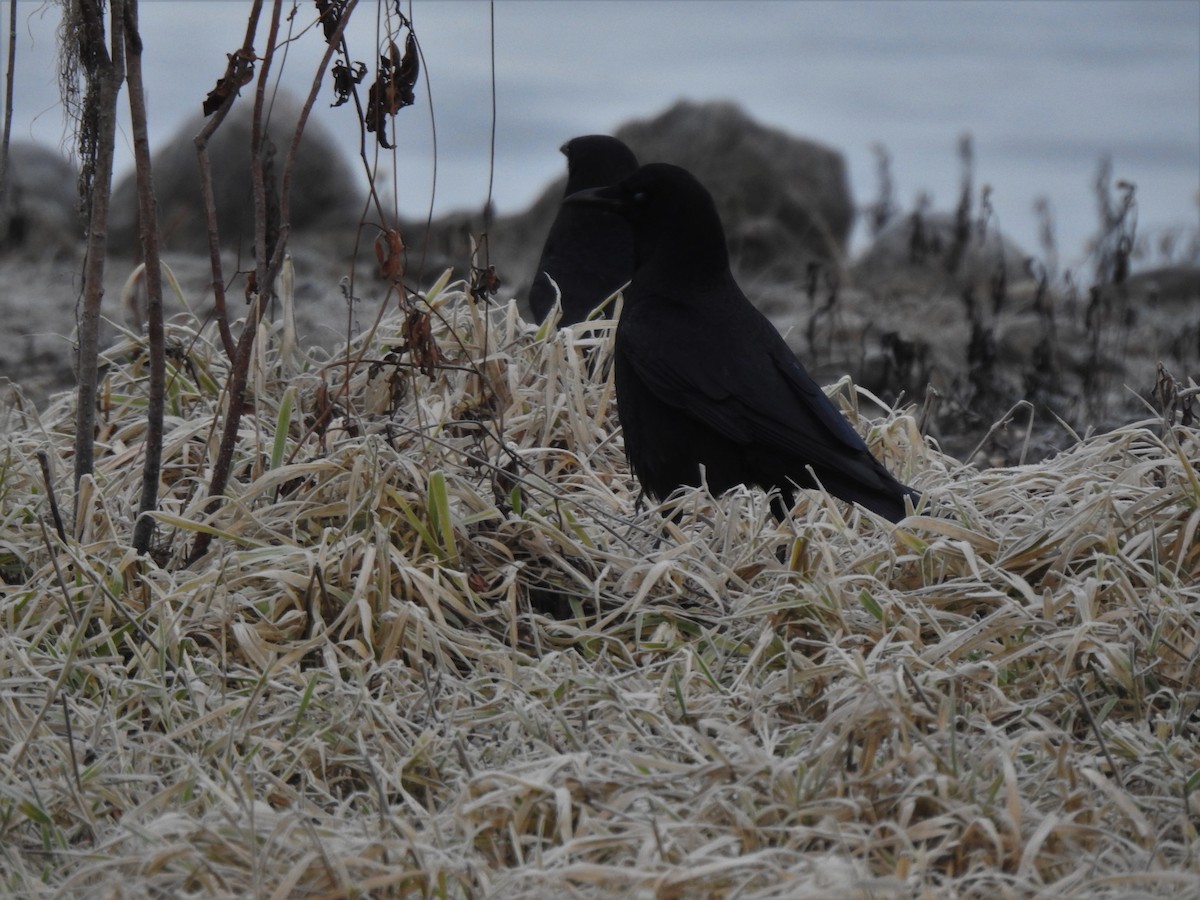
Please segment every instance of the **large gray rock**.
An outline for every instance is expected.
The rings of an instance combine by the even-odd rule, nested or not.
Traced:
[[[733,103],[681,101],[654,119],[630,122],[616,132],[642,162],[670,162],[690,170],[713,194],[725,228],[737,275],[794,278],[805,273],[809,261],[841,263],[855,212],[844,160],[839,151],[758,123]]]
[[[310,118],[302,139],[291,184],[290,221],[293,238],[308,232],[345,230],[345,247],[351,246],[355,224],[362,211],[362,190],[330,133]],[[206,252],[208,244],[197,153],[193,141],[207,120],[198,116],[180,129],[165,146],[152,148],[152,162],[163,251]],[[225,247],[240,247],[247,256],[253,246],[255,225],[250,154],[252,101],[242,97],[208,143],[220,238]],[[137,215],[135,175],[130,171],[114,189],[109,235],[115,252],[137,254]],[[276,100],[267,132],[275,147],[267,191],[268,201],[278,197],[279,185],[298,114],[295,104]]]
[[[75,166],[51,148],[28,142],[13,142],[9,147],[7,182],[3,206],[0,210],[0,252],[19,252],[26,257],[49,258],[77,252],[83,238],[83,227],[78,211],[78,173]]]
[[[668,162],[688,168],[713,194],[726,231],[734,273],[756,304],[769,305],[768,286],[783,283],[794,286],[803,284],[811,262],[840,269],[855,211],[843,158],[837,151],[756,122],[733,103],[681,101],[655,118],[630,122],[615,131],[643,163]],[[560,203],[566,181],[564,161],[563,175],[550,184],[526,212],[500,220],[493,229],[493,257],[501,259],[504,273],[517,296],[524,296],[545,238]]]

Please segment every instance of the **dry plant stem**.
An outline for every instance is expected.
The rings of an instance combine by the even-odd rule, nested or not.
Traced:
[[[1124,780],[1121,772],[1110,753],[1102,731],[1096,719],[1092,713],[1086,698],[1077,680],[1072,680],[1069,685],[1072,692],[1077,699],[1091,729],[1096,738],[1102,753],[1109,765],[1113,778],[1119,787],[1124,788]]]
[[[263,111],[265,91],[280,21],[280,0],[275,0],[266,46],[257,78],[251,140],[251,161],[255,216],[255,245],[258,261],[255,274],[257,292],[233,354],[232,365],[226,388],[226,410],[220,445],[209,487],[209,498],[204,507],[205,514],[210,514],[218,508],[227,483],[239,426],[247,381],[254,337],[270,296],[270,282],[265,279],[266,204],[262,157]],[[202,532],[197,535],[189,560],[189,565],[204,555],[211,541],[211,535]]]
[[[81,795],[83,791],[83,785],[80,777],[78,760],[75,748],[75,742],[71,726],[70,707],[65,694],[60,694],[59,698],[63,716],[70,759],[73,779],[77,794]]]
[[[232,91],[193,140],[197,150],[202,194],[206,216],[211,267],[213,275],[214,306],[222,345],[231,363],[236,356],[236,345],[230,328],[226,302],[225,285],[220,256],[220,244],[208,148],[208,142],[215,130],[222,124],[238,95]],[[261,12],[262,0],[254,0],[248,19],[243,46],[239,54],[231,55],[224,77],[227,82],[233,82],[236,67],[247,65],[254,59],[253,42]]]
[[[368,213],[373,205],[379,218],[381,233],[387,233],[387,216],[377,190],[375,174],[378,166],[373,166],[367,155],[366,116],[356,83],[351,85],[351,94],[356,108],[359,125],[360,155],[367,179],[368,194],[364,201],[364,205],[353,247],[353,259],[358,259],[362,230]],[[353,298],[357,268],[352,265],[349,275],[346,326],[346,344],[350,344],[353,337]],[[340,24],[327,43],[339,53],[348,67],[352,63],[348,47],[344,37],[344,24]],[[433,214],[433,203],[437,180],[437,136],[436,127],[432,127],[433,185],[425,226],[426,230],[430,230]],[[342,12],[341,23],[346,21],[359,0],[351,0]],[[428,72],[418,39],[417,45],[422,70]],[[399,179],[395,177],[395,160],[393,156],[393,201]],[[381,318],[390,297],[386,297],[382,304],[376,322]],[[347,359],[346,381],[352,377],[353,368]],[[427,95],[430,89],[427,75],[424,79]],[[424,250],[419,271],[423,277]],[[430,95],[431,127],[433,118],[432,99]],[[328,60],[322,65],[322,72],[328,65]],[[378,159],[378,146],[374,151]]]
[[[9,7],[10,11],[8,53],[5,88],[5,109],[2,142],[0,146],[0,224],[5,224],[8,215],[7,192],[8,159],[11,135],[13,108],[13,87],[15,75],[16,36],[17,18],[17,0],[10,0]]]
[[[232,361],[235,355],[236,347],[229,324],[224,281],[220,256],[220,248],[210,164],[207,147],[210,136],[224,120],[237,96],[231,93],[193,141],[197,149],[202,193],[207,223],[214,304],[218,329],[226,355]]]
[[[279,237],[268,262],[266,245],[266,204],[262,162],[263,107],[271,60],[280,23],[281,3],[275,0],[267,47],[258,77],[252,135],[252,170],[255,200],[258,296],[237,343],[227,390],[227,408],[220,446],[209,488],[209,499],[205,506],[206,514],[214,512],[227,484],[239,427],[254,337],[285,255],[289,228],[290,190],[297,152],[306,122],[320,88],[321,81],[357,1],[348,3],[315,76],[309,95],[298,119],[284,167],[279,194]],[[199,532],[188,560],[190,565],[203,556],[211,542],[211,533]]]
[[[148,300],[149,388],[142,488],[137,521],[134,529],[133,546],[138,553],[147,553],[153,533],[154,521],[150,514],[157,508],[158,488],[161,469],[165,394],[165,359],[161,269],[159,257],[157,207],[153,183],[141,62],[142,43],[138,28],[137,0],[129,0],[125,9],[124,33],[139,212],[139,218]]]
[[[78,612],[70,601],[70,592],[66,587],[66,583],[58,557],[51,544],[49,533],[43,522],[40,518],[38,522],[44,546],[52,563],[58,587],[65,599],[63,604],[74,627],[79,628],[80,622]],[[65,537],[59,537],[65,541]]]
[[[78,392],[76,419],[74,484],[77,490],[81,479],[94,471],[94,439],[96,394],[98,379],[98,334],[107,238],[107,221],[111,188],[115,139],[117,95],[124,77],[123,30],[124,0],[111,0],[111,56],[105,52],[103,8],[99,0],[81,0],[75,10],[82,20],[79,40],[88,44],[80,49],[80,58],[85,60],[88,93],[97,97],[96,105],[86,104],[96,115],[80,123],[82,147],[93,150],[94,158],[84,160],[85,169],[90,169],[92,176],[88,198],[89,218],[82,307],[78,315],[79,341],[76,372]]]
[[[37,452],[38,461],[42,472],[46,494],[56,531],[60,539],[65,542],[67,538],[64,525],[61,517],[50,469],[48,456],[44,450]]]
[[[290,191],[299,147],[307,121],[322,86],[323,78],[336,51],[345,53],[344,30],[359,0],[350,0],[341,12],[339,24],[327,42],[327,48],[314,76],[308,96],[300,111],[284,163],[278,197],[280,230],[278,239],[265,273],[258,271],[255,276],[262,278],[258,283],[273,285],[283,264],[287,246],[286,237],[290,229]],[[386,308],[386,302],[381,307],[369,334],[373,334]],[[265,250],[259,249],[259,260],[266,259]],[[373,182],[370,187],[373,195],[374,189]],[[264,206],[263,215],[264,223],[266,210]],[[255,161],[260,158],[256,152]]]
[[[255,217],[255,245],[256,260],[255,273],[259,312],[247,321],[247,327],[239,342],[239,352],[247,333],[253,334],[252,323],[256,324],[262,313],[263,301],[271,295],[272,284],[267,280],[268,253],[275,248],[267,248],[267,221],[268,215],[263,155],[266,124],[264,120],[265,98],[280,26],[282,0],[273,0],[271,21],[267,34],[267,44],[261,62],[255,87],[254,106],[251,124],[251,159],[252,193]]]
[[[197,149],[202,193],[205,209],[209,239],[210,263],[213,274],[212,282],[215,312],[218,329],[226,355],[232,361],[235,354],[235,343],[229,326],[224,281],[220,256],[220,249],[210,165],[207,148],[208,138],[221,124],[237,96],[232,94],[225,99],[222,105],[194,140]]]
[[[359,93],[357,83],[351,88],[351,95],[354,101],[360,128],[360,154],[368,180],[368,188],[367,209],[373,203],[381,221],[385,220],[383,205],[377,194],[373,168],[367,156],[366,148],[367,144],[366,115]],[[344,38],[345,23],[357,5],[358,0],[350,0],[342,11],[339,24],[327,41],[328,46],[341,53],[347,66],[351,64],[350,52]],[[436,187],[436,131],[434,137],[434,158],[435,172],[434,183]],[[321,69],[322,73],[328,66],[328,57]],[[421,61],[422,70],[426,70],[423,55]],[[430,220],[432,217],[432,201],[430,207]],[[426,84],[428,90],[428,81],[426,77]],[[418,53],[420,49],[418,41]]]
[[[427,66],[419,38],[417,38],[416,44],[420,59],[422,71],[426,73],[424,79],[425,90],[430,113],[430,124],[432,159],[432,184],[424,227],[427,235],[432,228],[433,214],[435,204],[438,173],[438,135],[431,87]],[[418,282],[423,280],[429,241],[423,241],[421,256],[418,267]],[[398,179],[393,178],[393,192],[395,192]],[[366,163],[365,150],[363,154],[364,163]],[[374,196],[374,189],[372,185],[372,196]]]
[[[988,431],[967,456],[966,459],[974,459],[995,433],[1006,427],[1020,409],[1028,409],[1030,416],[1029,427],[1032,428],[1032,418],[1036,411],[1032,404],[1026,400],[1021,400],[1012,406],[1002,417],[992,424]]]
[[[364,209],[355,237],[353,249],[353,260],[358,258],[363,224],[371,206],[375,207],[383,233],[387,230],[385,213],[376,188],[374,170],[367,157],[366,148],[366,118],[357,84],[351,84],[351,94],[356,108],[359,125],[360,155],[367,178],[368,195],[364,202]],[[334,33],[327,41],[327,47],[340,54],[348,67],[352,64],[348,46],[344,36],[344,24],[357,4],[357,0],[352,0],[342,12],[341,19]],[[351,344],[353,332],[353,298],[356,268],[352,265],[348,282],[348,296],[346,326],[346,344]],[[389,298],[385,299],[376,318],[376,324],[382,316]],[[434,138],[434,160],[435,172],[434,183],[436,187],[436,132]],[[332,54],[327,51],[326,60],[321,69],[325,71]],[[352,375],[352,368],[347,360],[347,382]],[[430,206],[430,219],[433,212]],[[398,180],[393,179],[394,186]]]
[[[315,72],[308,96],[299,114],[289,147],[282,173],[279,194],[280,235],[267,270],[268,284],[273,284],[283,263],[286,247],[286,233],[289,228],[290,212],[290,190],[300,143],[307,121],[319,93],[337,45],[341,43],[344,31],[359,0],[349,0],[343,9],[339,23]]]

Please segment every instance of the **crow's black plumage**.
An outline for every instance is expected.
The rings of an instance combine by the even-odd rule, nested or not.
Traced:
[[[550,278],[558,285],[562,300],[561,325],[573,324],[586,318],[589,313],[629,281],[633,270],[633,239],[629,223],[622,217],[602,208],[562,205],[549,231],[529,294],[530,307],[537,320],[543,321],[553,308],[556,294]],[[586,189],[610,186],[633,173],[638,165],[635,155],[618,139],[603,135],[588,135],[569,140],[561,149],[568,162],[568,179],[564,197]]]
[[[773,503],[776,515],[782,517],[794,499],[796,487],[815,487],[809,468],[827,491],[896,522],[905,516],[905,496],[917,502],[919,494],[897,481],[871,453],[854,429],[805,370],[771,323],[748,301],[731,274],[723,229],[711,195],[688,171],[668,164],[649,164],[614,186],[585,191],[567,199],[567,206],[599,206],[623,213],[632,225],[635,241],[635,269],[625,300],[615,339],[615,374],[618,408],[629,462],[645,490],[660,500],[682,485],[699,485],[703,465],[709,487],[715,494],[741,483],[778,489],[782,502]]]

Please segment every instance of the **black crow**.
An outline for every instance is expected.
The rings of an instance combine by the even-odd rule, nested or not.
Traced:
[[[627,283],[633,273],[633,240],[629,223],[622,217],[602,208],[562,205],[549,231],[529,294],[530,307],[537,320],[543,321],[553,308],[556,294],[550,278],[558,285],[562,300],[561,326],[583,321],[590,312]],[[618,139],[603,135],[588,135],[570,140],[560,148],[568,162],[568,179],[564,197],[585,189],[610,186],[633,173],[638,165],[635,155]]]
[[[631,222],[635,241],[635,268],[615,338],[615,380],[619,416],[630,465],[648,494],[660,500],[682,485],[700,485],[702,465],[708,485],[716,495],[741,482],[779,491],[772,508],[781,520],[795,498],[795,487],[816,487],[812,474],[833,495],[859,504],[894,522],[906,516],[905,497],[916,503],[920,495],[896,480],[870,452],[863,440],[813,380],[766,317],[749,302],[731,275],[724,231],[710,193],[688,171],[668,164],[649,164],[614,186],[584,191],[566,199],[567,207],[601,207],[619,212]]]

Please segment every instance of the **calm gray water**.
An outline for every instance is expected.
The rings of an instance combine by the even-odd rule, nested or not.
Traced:
[[[1000,226],[1025,247],[1037,249],[1034,198],[1046,196],[1054,209],[1063,263],[1077,263],[1096,219],[1092,185],[1100,158],[1111,155],[1115,176],[1137,183],[1140,234],[1200,225],[1200,0],[945,2],[565,2],[500,0],[494,6],[497,121],[492,196],[500,212],[519,211],[563,168],[557,146],[574,134],[609,131],[628,118],[655,115],[678,99],[735,99],[762,122],[832,145],[846,154],[857,200],[868,203],[876,193],[874,143],[891,151],[898,200],[907,207],[924,190],[937,208],[954,207],[960,175],[955,146],[965,131],[974,137],[978,182],[991,185]],[[425,56],[438,134],[436,209],[479,207],[488,195],[491,118],[491,34],[487,2],[414,0],[410,8]],[[195,111],[224,67],[225,55],[241,43],[248,2],[224,0],[142,0],[141,15],[153,137],[165,138]],[[64,130],[55,74],[57,7],[21,1],[14,135],[59,144]],[[417,106],[400,114],[399,196],[405,214],[417,215],[429,206],[433,166],[430,115],[422,81]],[[312,31],[293,43],[283,79],[294,92],[304,92],[324,45]],[[375,42],[375,4],[363,0],[350,39],[357,56],[367,59]],[[320,118],[357,151],[357,129],[351,109],[322,106]],[[298,21],[312,18],[312,2],[301,2]],[[118,168],[128,170],[132,158],[124,146]]]

